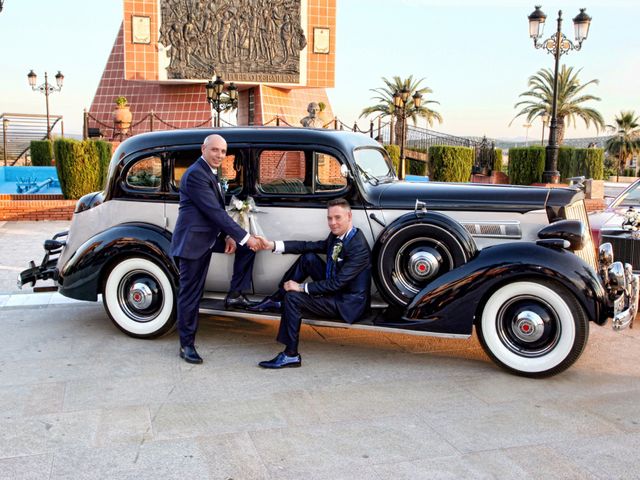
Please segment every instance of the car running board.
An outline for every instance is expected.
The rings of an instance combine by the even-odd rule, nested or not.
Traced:
[[[448,334],[415,330],[404,328],[392,327],[385,324],[385,318],[383,309],[372,308],[372,312],[356,323],[350,324],[338,319],[334,319],[311,317],[306,317],[301,320],[305,324],[315,326],[326,327],[380,331],[395,333],[426,336],[433,336],[447,338],[452,338],[467,339],[471,335]],[[200,312],[202,313],[224,317],[240,318],[258,320],[263,320],[280,321],[280,314],[273,312],[252,312],[240,309],[233,309],[227,310],[224,306],[224,300],[211,298],[203,298],[200,303]]]

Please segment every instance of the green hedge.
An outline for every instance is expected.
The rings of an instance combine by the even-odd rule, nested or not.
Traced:
[[[93,140],[96,146],[98,152],[100,169],[99,173],[100,183],[100,189],[104,189],[106,185],[106,182],[110,160],[112,155],[112,144],[109,142],[101,140]]]
[[[470,178],[474,161],[474,150],[468,147],[446,146],[431,146],[428,151],[428,155],[430,166],[431,179],[435,181],[454,182],[467,182]]]
[[[53,157],[53,148],[51,140],[35,140],[30,142],[31,162],[32,166],[51,166]]]
[[[493,151],[492,167],[492,171],[497,172],[502,172],[503,168],[504,168],[503,163],[503,154],[502,149],[498,148],[494,148]]]
[[[533,183],[538,183],[542,181],[542,175],[544,171],[545,161],[546,156],[544,147],[538,146],[532,146],[528,147],[515,147],[509,149],[509,176],[511,184],[520,185],[530,185]]]
[[[56,161],[56,167],[62,192],[66,199],[77,199],[88,193],[101,190],[103,186],[104,156],[107,150],[104,145],[98,146],[98,142],[90,140],[80,141],[65,138],[54,140],[54,149]]]
[[[384,147],[392,161],[395,172],[399,174],[400,151],[399,146],[395,145],[385,145]]]
[[[416,160],[409,160],[408,163],[408,174],[414,175],[427,176],[427,163],[422,161]]]
[[[558,162],[558,169],[562,179],[578,176],[583,176],[597,180],[604,179],[604,150],[596,148],[584,148],[564,147],[560,147]]]

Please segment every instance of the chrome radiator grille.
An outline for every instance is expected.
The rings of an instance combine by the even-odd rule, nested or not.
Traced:
[[[606,233],[601,233],[602,242],[609,242],[612,244],[615,260],[631,264],[633,268],[634,272],[640,270],[640,239],[636,239],[630,234],[626,232]]]
[[[565,207],[565,213],[566,219],[573,220],[577,220],[583,223],[587,230],[588,234],[588,240],[582,250],[573,252],[590,265],[598,272],[598,262],[596,254],[596,249],[594,244],[584,200],[580,200]],[[617,252],[614,258],[618,259]]]

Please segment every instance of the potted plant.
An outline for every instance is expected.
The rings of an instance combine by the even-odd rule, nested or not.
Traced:
[[[117,133],[126,134],[131,126],[132,116],[126,97],[122,96],[119,96],[115,99],[116,107],[113,114],[114,118],[114,125]]]

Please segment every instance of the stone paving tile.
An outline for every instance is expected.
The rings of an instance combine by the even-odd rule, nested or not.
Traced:
[[[348,478],[349,474],[358,478],[376,478],[372,473],[372,467],[377,464],[414,460],[420,458],[434,458],[455,454],[455,449],[423,421],[419,417],[398,415],[373,419],[365,421],[357,420],[252,432],[250,434],[258,452],[273,477],[280,479],[321,478]]]
[[[65,383],[50,383],[34,384],[14,386],[0,386],[0,414],[6,416],[29,416],[61,412],[64,395]]]
[[[0,480],[40,480],[49,478],[51,471],[53,458],[53,454],[44,454],[40,455],[22,456],[0,459]]]
[[[520,447],[569,440],[574,440],[608,434],[619,433],[618,429],[612,424],[585,410],[579,410],[569,403],[555,404],[545,401],[539,402],[531,401],[526,403],[522,402],[514,402],[510,404],[492,404],[485,407],[467,408],[453,408],[440,414],[430,415],[427,420],[431,427],[462,453],[469,453],[495,449]]]
[[[206,459],[197,442],[178,440],[173,441],[115,445],[97,448],[61,448],[55,453],[50,480],[159,480],[204,480],[209,478],[209,470]]]
[[[142,442],[151,440],[152,435],[151,428],[151,419],[148,406],[123,407],[102,409],[96,434],[94,445],[98,447],[102,447],[117,444],[123,444],[130,443],[139,444]]]
[[[640,458],[638,454],[640,450],[640,433],[632,434],[616,434],[558,443],[551,446],[554,450],[572,461],[588,472],[595,478],[610,480],[615,479],[640,479]]]
[[[100,414],[98,410],[81,411],[25,417],[17,416],[4,416],[0,418],[0,458],[5,458],[26,455],[35,455],[48,453],[65,446],[80,447],[87,447],[91,445],[95,436]]]
[[[0,244],[4,245],[0,252],[0,293],[14,292],[18,290],[16,284],[17,274],[28,267],[28,263],[31,259],[38,264],[42,261],[44,254],[43,244],[45,240],[51,238],[54,234],[68,229],[70,222],[66,221],[23,221],[19,222],[6,222],[0,225]],[[53,285],[53,280],[39,282],[38,286],[46,286]],[[24,286],[25,291],[31,291],[31,287]]]
[[[576,408],[588,411],[614,425],[621,430],[630,433],[640,433],[640,389],[635,390],[619,391],[613,393],[603,394],[587,399],[576,402]]]
[[[262,480],[271,478],[248,433],[243,432],[236,434],[229,434],[201,437],[197,439],[198,446],[204,457],[209,469],[209,479],[216,480],[242,479],[247,480]]]
[[[168,403],[151,405],[151,414],[154,439],[164,440],[174,438],[184,438],[261,430],[286,426],[286,421],[276,405],[267,403],[261,399],[237,401],[225,401],[206,402],[202,398],[200,402],[194,401],[186,404]]]
[[[558,454],[548,447],[536,446],[534,451],[529,447],[490,451],[432,459],[421,459],[413,461],[378,465],[373,467],[379,479],[408,480],[447,480],[470,479],[490,480],[497,479],[542,480],[554,479],[573,480],[593,479],[593,475],[563,456]]]

